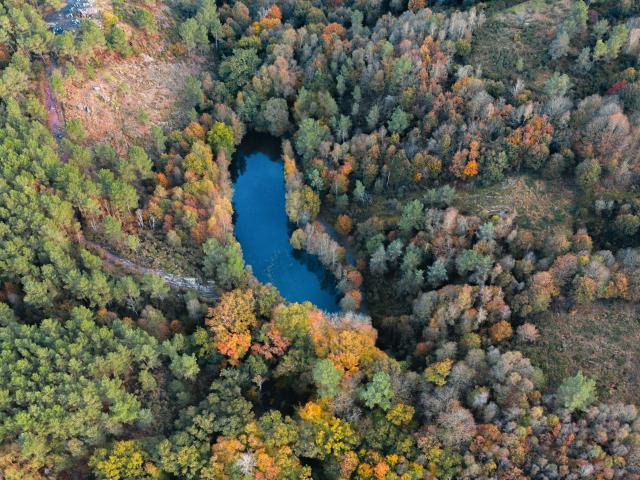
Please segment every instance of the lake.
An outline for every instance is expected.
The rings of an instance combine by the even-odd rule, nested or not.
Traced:
[[[310,301],[318,307],[330,312],[339,312],[339,296],[333,275],[321,265],[315,257],[293,249],[288,241],[295,226],[289,222],[285,208],[285,193],[284,170],[281,154],[280,141],[270,136],[252,133],[239,147],[231,166],[231,175],[234,182],[234,192],[233,199],[235,236],[241,244],[246,263],[250,265],[256,278],[263,283],[272,283],[288,301],[297,302]]]

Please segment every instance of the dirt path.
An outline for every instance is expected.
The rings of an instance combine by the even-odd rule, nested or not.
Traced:
[[[85,238],[80,231],[76,236],[77,242],[97,253],[106,262],[138,275],[150,274],[162,278],[171,286],[180,290],[194,290],[205,299],[214,300],[219,297],[218,290],[213,282],[194,277],[187,277],[167,272],[158,269],[145,267],[138,265],[130,260],[117,256],[100,245]],[[58,142],[63,139],[65,128],[65,115],[63,103],[55,95],[51,86],[51,78],[57,66],[55,60],[51,60],[44,72],[42,82],[43,95],[47,112],[47,121],[50,131]],[[78,1],[71,5],[72,9],[85,8],[95,8],[88,2]],[[65,22],[68,15],[53,18],[54,28],[60,22]],[[110,115],[92,115],[98,118],[98,122],[103,122]],[[142,84],[137,85],[136,97],[144,90]],[[148,84],[151,79],[142,77],[143,84]],[[74,23],[61,29],[74,28],[78,24]],[[179,76],[172,72],[167,76],[172,79]],[[189,71],[181,65],[175,65],[179,69]],[[151,70],[151,77],[157,76],[157,72]],[[151,63],[151,58],[143,63]],[[97,86],[91,86],[92,91]],[[125,66],[125,70],[129,67]]]
[[[48,125],[51,132],[58,142],[61,140],[63,136],[65,127],[65,122],[64,109],[61,102],[58,100],[53,92],[50,81],[52,75],[56,66],[53,60],[46,68],[43,81],[44,85],[44,89],[45,103],[48,115]]]
[[[171,286],[180,290],[194,290],[205,299],[212,300],[219,298],[219,293],[214,282],[204,280],[199,278],[183,276],[172,274],[159,269],[155,269],[141,266],[127,259],[117,256],[100,245],[87,239],[81,233],[76,236],[78,243],[97,253],[106,262],[138,275],[151,274],[162,278]]]

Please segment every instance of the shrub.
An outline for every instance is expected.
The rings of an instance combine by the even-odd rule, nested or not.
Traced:
[[[425,369],[424,375],[427,381],[439,386],[445,385],[453,364],[453,360],[449,359],[446,359],[435,363]]]
[[[517,328],[517,335],[519,340],[523,342],[528,342],[532,343],[538,340],[539,336],[538,330],[533,324],[529,323],[524,323]]]
[[[587,407],[593,403],[597,399],[596,392],[596,384],[595,380],[584,376],[580,370],[576,376],[565,379],[559,388],[557,394],[557,398],[562,406],[572,412],[576,410],[585,411]]]
[[[135,9],[133,17],[133,21],[136,26],[140,28],[149,33],[155,32],[157,28],[156,20],[152,13],[147,10],[139,7]]]
[[[501,342],[511,337],[513,332],[510,323],[504,320],[500,320],[502,321],[495,323],[490,329],[490,334],[492,339],[497,342]]]
[[[579,186],[584,190],[591,190],[598,182],[601,172],[601,167],[598,161],[594,159],[590,159],[582,162],[576,167],[576,180]]]

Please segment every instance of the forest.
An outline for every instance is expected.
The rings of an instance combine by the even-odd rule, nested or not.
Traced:
[[[640,2],[625,0],[0,0],[0,480],[453,480],[640,479],[640,346]],[[278,147],[291,252],[325,272],[336,295],[337,312],[285,298],[274,282],[257,278],[235,233],[234,184],[247,143],[267,138]]]

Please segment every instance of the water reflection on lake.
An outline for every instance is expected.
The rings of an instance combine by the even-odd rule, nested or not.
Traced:
[[[286,215],[284,173],[279,141],[271,137],[252,133],[240,146],[232,165],[231,172],[235,185],[233,195],[235,235],[242,247],[245,260],[252,268],[257,279],[264,283],[272,283],[287,300],[297,302],[310,301],[320,308],[333,312],[339,311],[338,296],[333,275],[324,268],[315,257],[293,249],[288,241],[294,226],[290,224]]]

